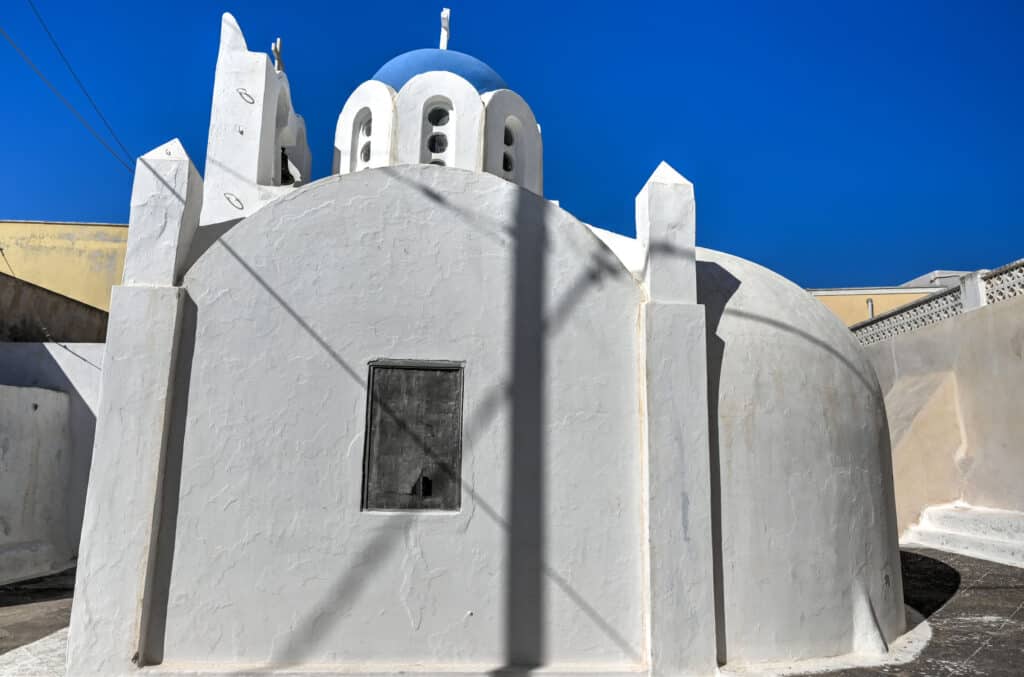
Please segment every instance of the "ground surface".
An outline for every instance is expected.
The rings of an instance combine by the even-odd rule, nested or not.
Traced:
[[[932,630],[932,639],[915,660],[903,665],[857,668],[820,674],[830,677],[872,677],[880,675],[907,677],[965,677],[969,676],[1020,677],[1024,674],[1024,569],[1012,567],[935,550],[914,548],[902,550],[905,602],[927,618]]]
[[[0,654],[4,654],[15,648],[38,640],[68,625],[74,580],[74,572],[69,572],[0,587]]]
[[[0,587],[0,675],[7,677],[57,677],[63,675],[65,650],[65,629],[69,621],[74,574],[70,572]]]
[[[932,629],[932,639],[916,659],[903,665],[857,668],[818,674],[830,677],[965,677],[969,676],[1024,677],[1024,570],[953,554],[927,549],[904,549],[903,554],[903,572],[906,603],[927,617]],[[73,575],[64,574],[0,588],[0,677],[62,677]]]

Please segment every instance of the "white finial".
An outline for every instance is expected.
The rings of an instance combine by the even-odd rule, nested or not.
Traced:
[[[443,8],[441,14],[441,24],[440,49],[447,51],[450,32],[450,16],[451,10],[448,8]]]
[[[271,48],[274,58],[274,63],[275,71],[279,73],[283,72],[284,66],[281,56],[282,46],[282,41],[279,36],[272,45]]]

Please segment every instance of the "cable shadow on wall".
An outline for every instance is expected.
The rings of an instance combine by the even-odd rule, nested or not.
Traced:
[[[618,265],[603,247],[555,306],[559,313],[545,317],[546,202],[518,189],[513,224],[503,225],[515,243],[512,288],[513,351],[510,367],[512,381],[485,395],[477,414],[466,426],[467,441],[486,427],[486,420],[497,414],[501,400],[509,399],[512,422],[510,433],[513,450],[507,520],[463,480],[463,489],[474,498],[477,506],[507,532],[505,647],[505,665],[494,674],[523,674],[545,663],[544,577],[558,587],[626,654],[641,662],[641,654],[547,563],[544,556],[543,432],[545,341],[560,328],[572,305]],[[157,548],[160,553],[146,625],[145,662],[151,664],[163,660],[169,590],[174,547],[189,381],[195,336],[195,308],[193,303],[184,320],[175,379],[172,431],[168,443],[168,463]],[[387,557],[400,544],[402,531],[383,526],[359,556],[360,565],[341,575],[321,601],[297,625],[274,660],[259,669],[295,666],[310,657],[335,621],[358,594],[373,563]],[[202,252],[216,241],[300,325],[351,378],[365,388],[365,379],[223,239],[214,237],[200,247]],[[423,187],[428,198],[447,205],[443,197]],[[225,224],[224,233],[235,223]],[[432,453],[421,439],[425,452]],[[199,257],[190,253],[191,262]]]

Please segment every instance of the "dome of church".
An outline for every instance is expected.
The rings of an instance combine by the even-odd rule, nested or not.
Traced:
[[[713,455],[719,467],[720,536],[725,641],[730,661],[779,660],[864,650],[869,638],[880,636],[888,643],[902,632],[904,621],[892,483],[892,463],[882,392],[872,366],[851,333],[821,302],[787,279],[748,260],[697,247],[697,301],[706,308],[708,390]],[[762,573],[751,577],[748,566]]]
[[[396,56],[382,66],[374,75],[372,79],[387,84],[397,91],[410,79],[419,74],[432,71],[446,71],[458,75],[473,85],[480,94],[495,90],[508,88],[501,76],[485,63],[474,57],[464,53],[447,49],[425,48],[411,51]]]

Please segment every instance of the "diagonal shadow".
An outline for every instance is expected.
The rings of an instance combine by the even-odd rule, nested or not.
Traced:
[[[507,397],[511,412],[510,441],[513,454],[509,477],[508,521],[463,480],[463,487],[485,514],[507,532],[506,572],[505,665],[492,673],[496,675],[526,674],[546,663],[544,578],[562,590],[616,645],[639,662],[639,653],[560,575],[546,563],[544,549],[544,511],[546,495],[544,483],[544,385],[547,339],[558,331],[580,297],[620,265],[605,248],[545,315],[547,224],[543,199],[518,189],[513,221],[499,226],[514,244],[512,291],[513,350],[510,367],[511,381],[487,393],[466,428],[469,438],[481,432]],[[722,559],[721,490],[717,412],[720,372],[725,346],[715,333],[723,313],[765,323],[800,336],[836,357],[868,387],[872,385],[849,360],[825,342],[777,319],[725,308],[740,283],[716,264],[698,262],[698,275],[706,275],[713,266],[730,277],[722,297],[697,299],[708,308],[708,374],[712,483],[712,520],[717,638],[720,664],[726,660]],[[381,528],[360,556],[361,565],[339,577],[322,601],[296,626],[273,668],[300,663],[313,652],[337,620],[337,610],[352,602],[359,594],[359,571],[389,555],[398,545],[397,531]],[[221,237],[237,222],[228,222],[208,232],[209,237],[190,258],[193,263],[214,241],[221,245],[350,377],[365,388],[365,379]],[[469,213],[430,188],[391,171],[392,176],[418,187],[425,197],[455,212],[469,226],[480,229],[481,215]],[[693,258],[694,251],[669,251],[666,246],[653,242],[650,249]],[[417,441],[428,455],[439,458],[422,439]],[[491,230],[486,230],[491,237],[502,237]]]
[[[274,660],[260,667],[260,669],[278,669],[299,666],[310,655],[339,619],[339,611],[350,607],[359,597],[365,587],[365,582],[377,564],[389,557],[402,541],[398,536],[401,532],[393,527],[401,521],[401,516],[394,515],[377,525],[378,531],[359,553],[358,560],[346,574],[339,577],[323,597],[290,632],[283,649]],[[238,674],[248,674],[247,670]]]
[[[520,463],[517,446],[510,479],[514,501],[517,494],[529,494],[518,489],[523,483],[540,482],[542,468],[543,352],[545,319],[543,313],[544,278],[536,273],[545,239],[544,204],[541,199],[519,190],[520,204],[515,217],[528,224],[524,229],[529,240],[523,247],[517,246],[513,311],[516,335],[523,347],[513,354],[513,383],[485,396],[481,414],[467,425],[468,433],[484,430],[486,418],[493,417],[505,392],[512,400],[514,445],[526,445],[529,450]],[[561,590],[625,653],[638,662],[642,660],[639,652],[578,593],[570,585],[567,580],[545,562],[542,548],[543,506],[536,495],[529,500],[520,499],[509,506],[510,519],[506,522],[500,513],[463,480],[463,487],[481,509],[509,534],[508,586],[517,592],[508,591],[509,613],[506,622],[507,664],[497,674],[517,673],[541,665],[543,658],[543,604],[541,579],[546,577]],[[367,383],[308,322],[303,318],[222,238],[216,240],[347,374],[365,389]],[[283,652],[290,664],[301,662],[333,624],[323,621],[319,605],[299,627],[307,637],[296,638]],[[611,262],[605,261],[596,268],[586,271],[570,289],[570,295],[582,296],[591,281],[599,279],[610,270]],[[333,588],[330,597],[342,599],[347,597],[351,584],[344,575]],[[423,440],[418,440],[426,454],[439,458]],[[377,552],[388,553],[391,548],[372,544]],[[556,307],[567,311],[570,304],[563,299]],[[152,630],[159,630],[159,622],[154,614]],[[270,667],[286,667],[276,659]]]

